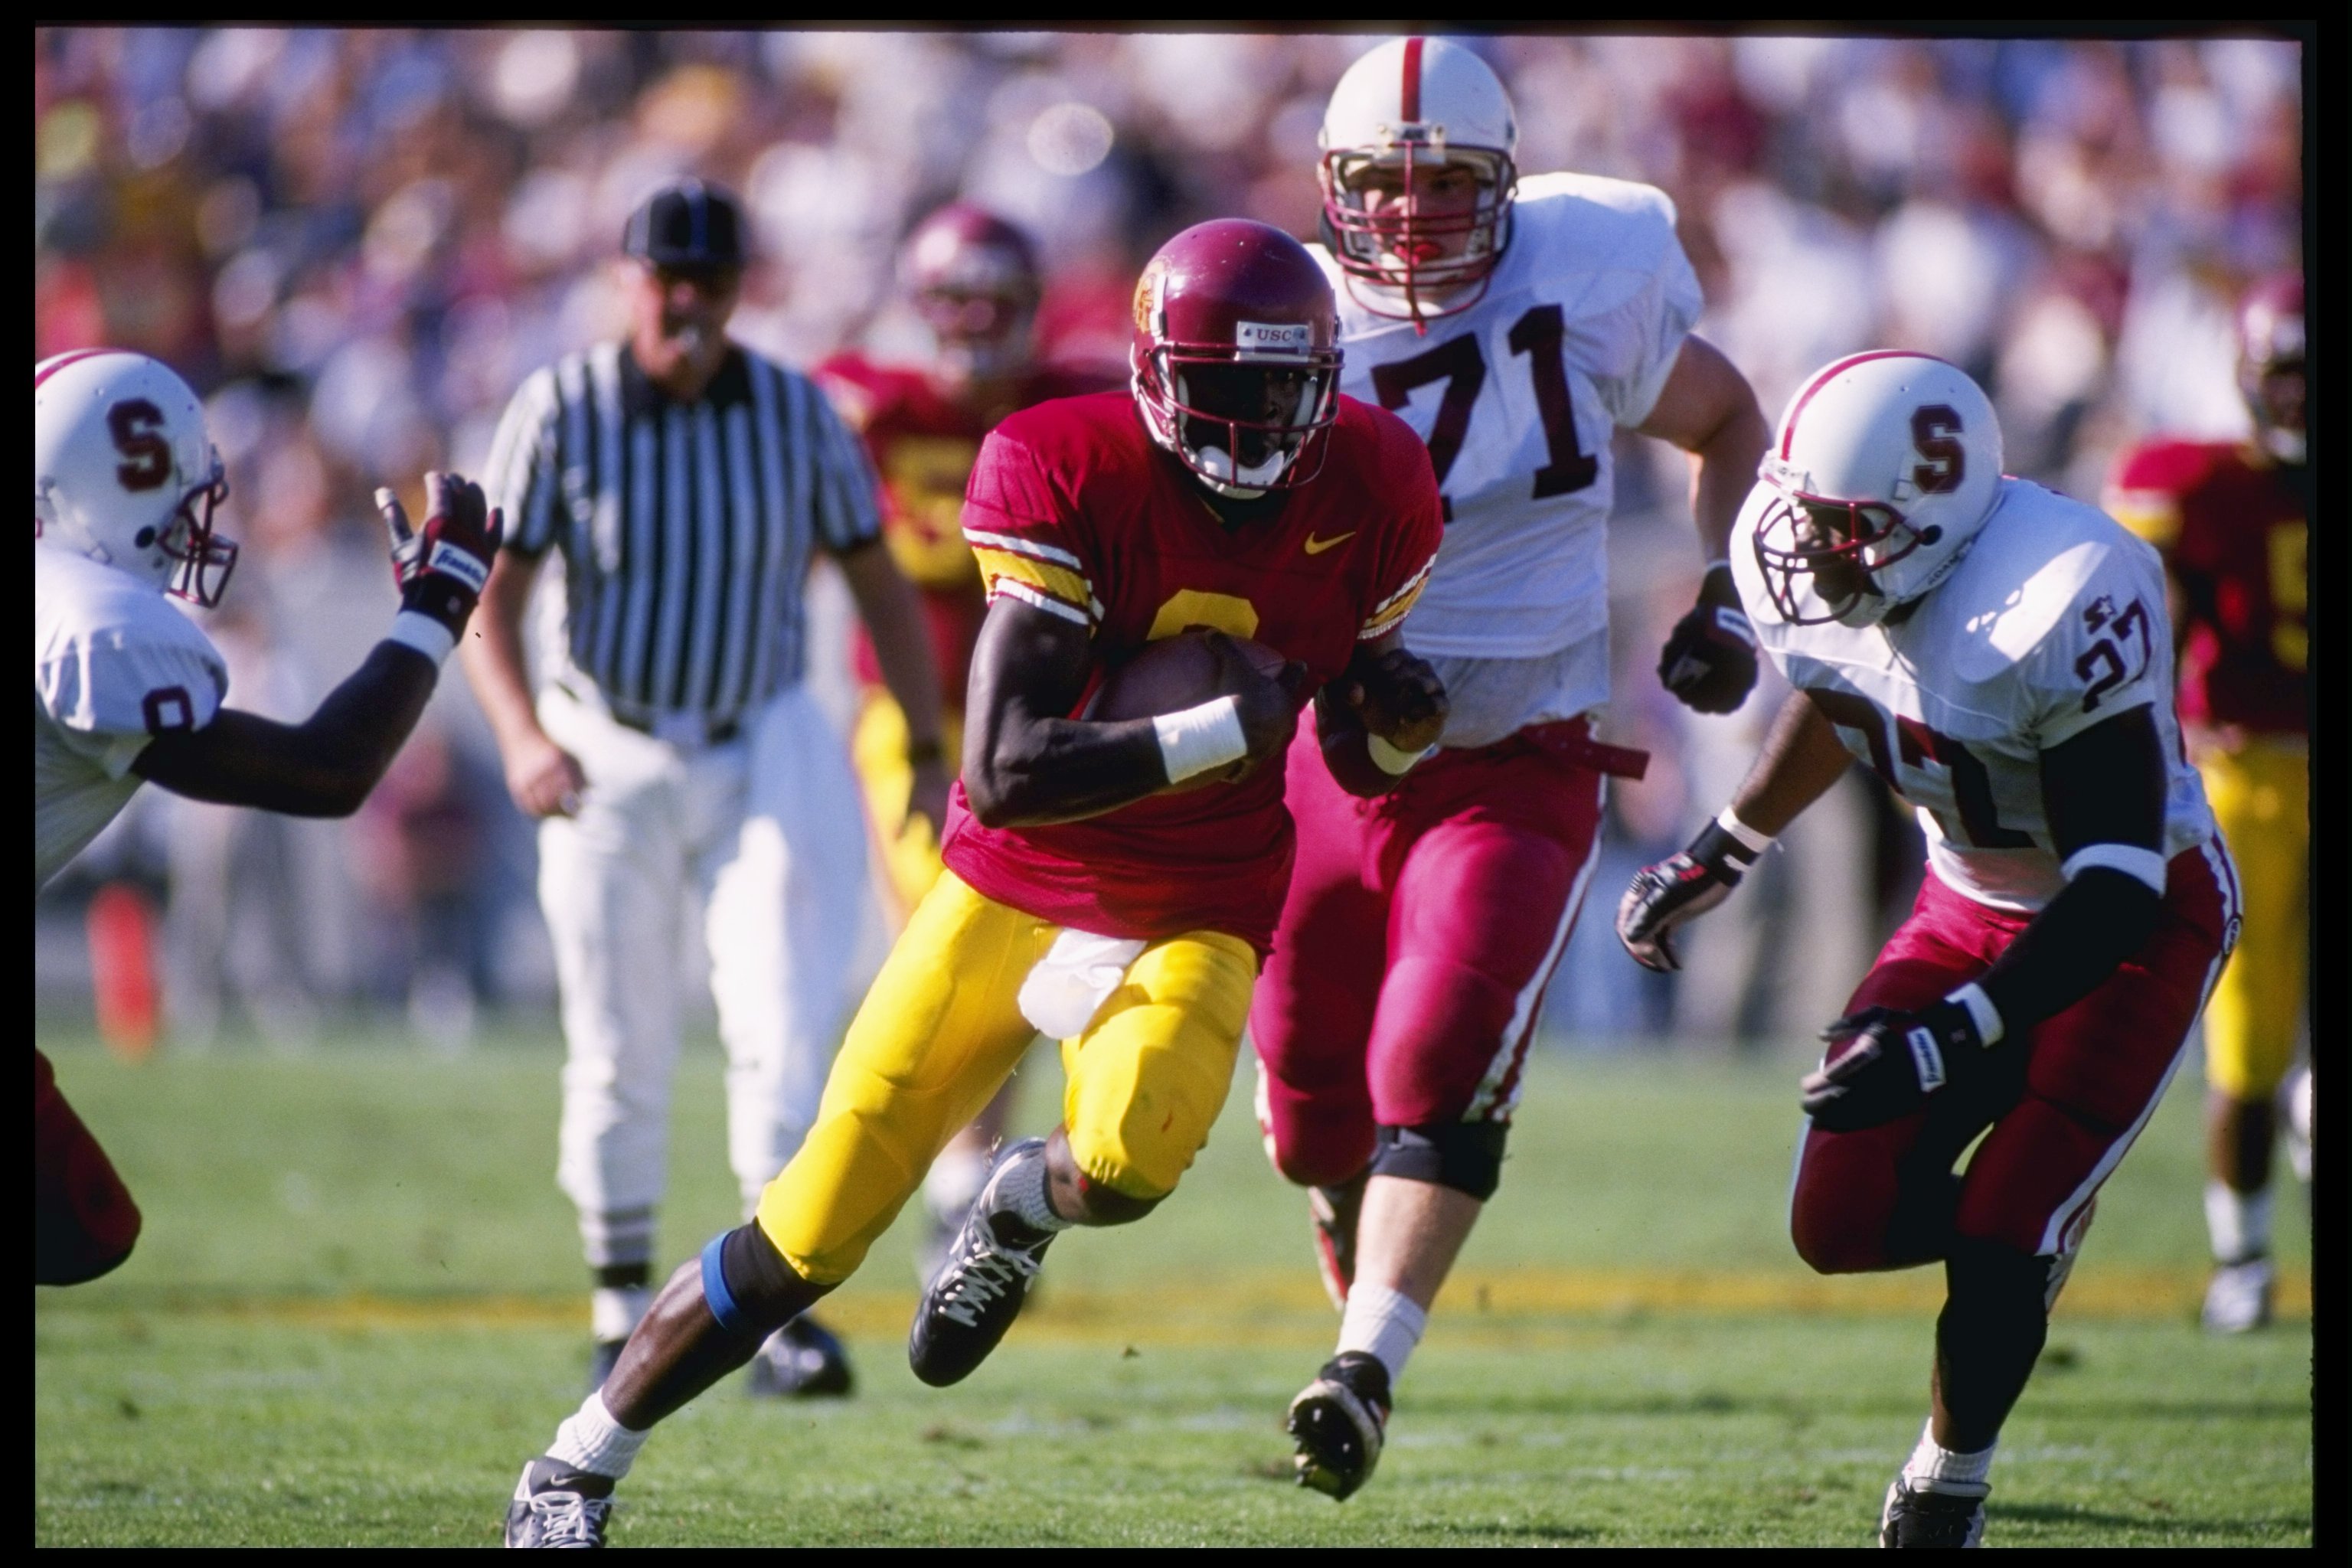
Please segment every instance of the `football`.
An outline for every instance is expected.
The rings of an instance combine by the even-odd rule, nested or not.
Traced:
[[[1219,682],[1219,661],[1209,642],[1209,632],[1195,629],[1153,642],[1127,660],[1110,667],[1079,715],[1083,719],[1106,721],[1153,717],[1196,706],[1223,693]],[[1231,640],[1259,672],[1273,679],[1290,662],[1279,651],[1253,640],[1234,637]]]
[[[1108,668],[1090,699],[1082,706],[1079,718],[1102,721],[1150,718],[1187,709],[1225,694],[1219,679],[1219,661],[1204,630],[1194,629],[1150,643],[1134,656]],[[1234,637],[1231,640],[1259,672],[1270,678],[1277,676],[1289,661],[1278,650],[1250,639]],[[1223,781],[1225,774],[1213,771],[1169,787],[1173,792],[1189,791]]]

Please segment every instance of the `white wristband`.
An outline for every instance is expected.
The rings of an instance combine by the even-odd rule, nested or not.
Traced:
[[[2005,1035],[2005,1026],[1998,1009],[1979,984],[1969,982],[1948,995],[1945,1000],[1964,1008],[1969,1015],[1983,1046],[1989,1047],[1998,1043]]]
[[[1366,750],[1374,765],[1391,776],[1402,776],[1437,749],[1433,746],[1412,752],[1407,752],[1390,743],[1381,737],[1367,731],[1365,737]]]
[[[2112,869],[2136,879],[2161,896],[2167,891],[2168,868],[2164,857],[2156,850],[2107,841],[2085,846],[2065,860],[2061,868],[2063,877],[2070,882],[2084,871],[2094,868]]]
[[[1174,713],[1158,716],[1153,721],[1168,780],[1171,784],[1242,760],[1247,753],[1246,742],[1238,717],[1237,699],[1228,695]]]
[[[455,636],[438,620],[419,611],[403,610],[397,614],[384,640],[398,643],[422,654],[438,666],[444,663],[455,647]]]
[[[1774,841],[1773,836],[1761,833],[1744,823],[1730,805],[1727,805],[1716,818],[1717,826],[1753,855],[1759,855]]]

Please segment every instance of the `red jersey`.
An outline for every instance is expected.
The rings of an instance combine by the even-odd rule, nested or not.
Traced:
[[[1358,645],[1397,627],[1420,593],[1441,540],[1441,500],[1424,445],[1397,416],[1343,395],[1318,475],[1287,494],[1279,510],[1228,531],[1187,469],[1152,442],[1125,391],[1048,403],[1007,418],[986,441],[970,482],[962,523],[992,598],[1006,595],[1089,628],[1099,664],[1115,665],[1155,640],[1203,626],[1254,638],[1307,666],[1307,694],[1346,668]],[[1153,795],[1084,822],[991,829],[971,817],[960,783],[952,795],[942,849],[945,864],[982,894],[1047,921],[1103,935],[1152,939],[1210,928],[1269,948],[1289,876],[1295,830],[1284,803],[1285,768],[1276,758],[1237,784]]]
[[[2118,466],[2105,499],[2105,510],[2162,552],[2184,597],[2182,623],[2174,629],[2180,655],[2179,712],[2185,720],[2276,734],[2306,732],[2307,504],[2301,489],[2258,448],[2232,444],[2157,440],[2135,448]]]
[[[1112,384],[1102,376],[1056,366],[1037,366],[1015,385],[1011,402],[983,408],[943,395],[918,369],[884,365],[856,353],[843,353],[825,361],[814,372],[845,424],[862,437],[881,481],[883,534],[896,564],[920,593],[946,704],[962,706],[972,647],[986,607],[981,581],[958,524],[965,486],[982,438],[1003,415],[1047,400],[1101,390]],[[870,640],[860,626],[854,650],[856,674],[868,687],[882,684]]]

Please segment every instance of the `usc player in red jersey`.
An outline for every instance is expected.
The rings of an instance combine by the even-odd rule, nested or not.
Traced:
[[[935,1386],[961,1380],[1001,1342],[1059,1230],[1138,1220],[1174,1191],[1224,1102],[1257,972],[1271,942],[1294,856],[1283,762],[1303,700],[1318,693],[1325,766],[1359,794],[1385,791],[1443,730],[1444,690],[1398,638],[1440,542],[1442,507],[1426,448],[1401,419],[1338,393],[1337,310],[1330,287],[1302,245],[1265,224],[1223,219],[1184,230],[1152,258],[1135,293],[1131,391],[1056,400],[1012,416],[982,445],[961,516],[990,596],[970,680],[962,777],[951,795],[940,875],[913,915],[846,1035],[814,1129],[747,1225],[717,1238],[668,1282],[604,1384],[525,1468],[507,1516],[509,1545],[600,1544],[613,1490],[653,1426],[752,1355],[762,1339],[853,1274],[951,1134],[996,1092],[1038,1031],[1059,1039],[1067,1079],[1061,1126],[1005,1150],[924,1295],[908,1342],[915,1373]],[[1078,718],[1101,675],[1160,639],[1203,627],[1220,669],[1216,695],[1174,712],[1121,721]],[[1233,638],[1263,643],[1287,662],[1270,676]]]
[[[958,201],[935,209],[911,230],[898,255],[900,286],[932,334],[933,351],[921,365],[890,364],[852,350],[821,363],[814,373],[842,417],[864,439],[880,480],[884,538],[900,572],[918,588],[929,628],[942,696],[943,747],[950,758],[961,750],[961,703],[987,600],[982,576],[958,524],[964,490],[982,439],[1005,416],[1044,401],[1110,389],[1114,379],[1074,367],[1035,363],[1033,331],[1043,284],[1034,247],[1020,229],[977,205]],[[904,717],[888,690],[862,626],[853,652],[861,700],[852,748],[898,924],[924,897],[940,870],[938,825],[909,807],[914,763]],[[917,1264],[927,1280],[987,1175],[989,1152],[1002,1132],[1010,1099],[1009,1086],[940,1154],[923,1190],[930,1227]]]
[[[2272,1312],[2271,1189],[2280,1089],[2294,1061],[2308,944],[2307,519],[2312,493],[2305,430],[2304,279],[2282,275],[2255,286],[2240,310],[2241,384],[2257,432],[2252,444],[2154,439],[2127,453],[2112,478],[2105,509],[2164,553],[2172,604],[2184,738],[2242,879],[2243,923],[2234,953],[2203,1015],[2209,1089],[2206,1208],[2215,1265],[2202,1315],[2208,1330],[2236,1333],[2263,1325]]]

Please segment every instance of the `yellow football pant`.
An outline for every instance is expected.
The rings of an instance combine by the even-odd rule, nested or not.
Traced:
[[[1017,1008],[1018,989],[1060,929],[980,895],[951,872],[943,872],[915,912],[853,1021],[827,1082],[817,1119],[798,1153],[763,1192],[756,1221],[791,1266],[812,1283],[835,1284],[849,1277],[919,1185],[937,1153],[1007,1079],[1036,1033]],[[1152,1200],[1171,1192],[1204,1142],[1227,1093],[1258,964],[1253,947],[1227,934],[1199,931],[1147,946],[1082,1037],[1061,1043],[1066,1082],[1064,1116],[1072,1153],[1087,1179],[1129,1197]]]
[[[2308,906],[2308,773],[2306,750],[2301,742],[2257,738],[2237,752],[2211,752],[2199,761],[2209,801],[2240,873],[2242,913],[2240,938],[2204,1011],[2207,1077],[2212,1089],[2239,1100],[2263,1100],[2275,1092],[2291,1066],[2305,987]]]
[[[903,712],[886,689],[871,689],[865,693],[852,742],[852,755],[866,797],[880,862],[896,900],[894,917],[901,921],[921,900],[941,870],[938,825],[909,819],[908,810],[913,773],[906,759],[908,731]],[[952,776],[961,753],[961,724],[960,712],[951,701],[943,706],[942,747]]]

